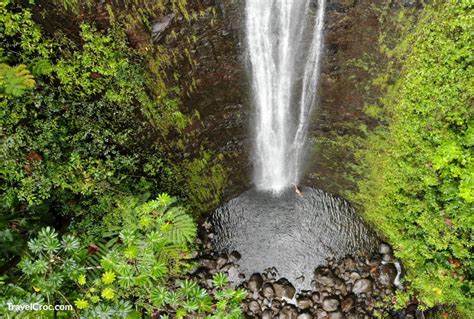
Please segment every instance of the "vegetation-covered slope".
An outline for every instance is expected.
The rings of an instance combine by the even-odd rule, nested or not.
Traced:
[[[383,123],[369,135],[364,149],[359,151],[358,158],[363,177],[359,184],[359,192],[354,198],[364,209],[367,217],[393,245],[407,270],[406,281],[408,285],[408,291],[400,294],[398,302],[403,305],[409,298],[417,298],[424,307],[439,305],[455,305],[468,319],[473,317],[473,282],[474,270],[473,247],[474,211],[474,109],[473,101],[474,81],[474,4],[470,1],[437,1],[425,7],[416,26],[407,34],[399,45],[389,53],[402,68],[400,72],[389,72],[378,80],[387,94],[381,99],[379,107],[369,107],[370,113]],[[394,77],[396,81],[383,81]]]
[[[227,289],[215,296],[183,277],[190,266],[197,231],[194,217],[218,202],[226,173],[216,157],[202,147],[184,157],[185,129],[199,117],[180,113],[181,88],[174,67],[190,56],[164,45],[132,47],[126,33],[131,24],[153,13],[179,15],[183,21],[190,21],[184,1],[173,1],[167,5],[159,1],[149,8],[139,1],[115,14],[121,20],[99,28],[92,19],[86,20],[82,14],[55,7],[61,13],[75,18],[70,22],[77,35],[59,29],[47,32],[43,27],[50,12],[31,1],[0,0],[0,141],[0,317],[5,318],[120,318],[150,316],[161,308],[161,314],[171,313],[178,318],[192,312],[219,317],[239,317],[239,302],[247,293]],[[23,305],[32,303],[48,306],[60,304],[74,307],[68,311],[13,311],[7,304]],[[215,278],[215,292],[227,287],[226,276],[218,273]],[[179,204],[165,193],[181,196]],[[194,216],[183,208],[194,209]],[[125,20],[127,9],[132,16]],[[42,0],[41,5],[54,5]]]

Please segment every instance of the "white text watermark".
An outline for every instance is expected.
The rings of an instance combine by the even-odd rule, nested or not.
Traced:
[[[27,303],[21,304],[16,304],[8,303],[8,311],[18,312],[29,311],[72,311],[74,306],[70,305],[52,305],[35,303],[25,304]]]

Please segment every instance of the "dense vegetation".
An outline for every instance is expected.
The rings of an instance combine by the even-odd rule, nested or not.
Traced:
[[[154,316],[182,318],[190,314],[213,318],[238,318],[242,316],[239,304],[246,296],[246,291],[229,289],[227,277],[221,273],[214,274],[212,292],[186,278],[186,273],[195,266],[192,261],[196,234],[195,218],[218,202],[225,182],[226,174],[218,155],[210,152],[203,146],[189,150],[193,124],[199,120],[199,114],[181,111],[181,96],[193,89],[193,78],[182,80],[176,66],[195,64],[187,47],[174,47],[166,41],[182,37],[182,43],[192,44],[195,39],[171,31],[159,44],[131,45],[130,36],[138,26],[149,28],[152,14],[176,14],[184,24],[206,13],[193,11],[185,0],[159,1],[119,1],[102,9],[108,18],[98,23],[92,19],[96,2],[71,0],[39,1],[45,8],[32,1],[0,0],[0,111],[1,116],[0,175],[0,316],[7,318],[50,318],[54,315],[65,318],[109,318]],[[375,82],[384,95],[377,105],[368,106],[366,110],[380,125],[370,131],[357,155],[361,179],[358,184],[359,191],[351,198],[362,206],[366,216],[391,243],[406,269],[406,288],[397,295],[397,307],[414,300],[425,308],[441,305],[457,308],[457,313],[467,318],[473,318],[474,276],[473,244],[474,214],[474,121],[473,90],[474,4],[470,1],[435,1],[423,10],[414,27],[410,27],[396,47],[382,47],[392,64]],[[74,306],[72,311],[10,312],[7,304],[62,304]],[[50,30],[48,4],[62,15],[73,18],[68,29]]]
[[[474,111],[473,101],[474,81],[473,75],[474,21],[474,4],[470,1],[436,1],[424,8],[415,27],[406,32],[401,42],[395,48],[383,47],[385,52],[393,62],[388,70],[375,81],[379,88],[386,93],[377,105],[368,106],[366,112],[382,123],[368,135],[363,149],[357,153],[362,178],[358,185],[360,190],[353,198],[364,208],[366,216],[392,244],[407,270],[406,278],[407,290],[398,294],[398,305],[403,305],[410,300],[418,300],[422,307],[426,308],[438,305],[455,306],[464,318],[474,318],[474,285],[473,231],[474,227]],[[402,11],[399,22],[404,19]]]
[[[239,301],[246,296],[243,292],[228,289],[225,276],[216,274],[214,295],[182,277],[192,265],[189,259],[193,251],[196,234],[195,218],[219,200],[226,174],[219,159],[202,146],[184,156],[186,139],[190,138],[185,130],[193,121],[198,121],[198,114],[185,115],[180,110],[180,100],[184,88],[172,66],[193,62],[187,49],[182,51],[165,45],[131,47],[126,32],[138,22],[143,24],[153,12],[177,14],[186,24],[199,15],[186,9],[186,1],[173,1],[166,6],[162,0],[150,5],[137,1],[123,7],[107,7],[109,18],[106,26],[83,19],[88,10],[95,9],[92,2],[60,1],[54,3],[62,15],[76,17],[70,23],[78,34],[70,34],[60,29],[46,32],[41,23],[47,22],[49,13],[30,1],[0,0],[0,11],[1,180],[0,259],[0,317],[52,317],[53,311],[13,313],[8,311],[8,303],[70,304],[75,311],[56,314],[63,317],[106,318],[171,313],[178,318],[194,312],[219,318],[240,316]],[[179,201],[166,194],[179,195]]]

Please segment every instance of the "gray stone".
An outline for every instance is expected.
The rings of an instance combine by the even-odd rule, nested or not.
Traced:
[[[336,277],[331,270],[328,270],[320,269],[316,271],[315,275],[315,279],[314,279],[317,284],[328,287],[334,286],[336,278]]]
[[[278,300],[274,299],[272,302],[272,304],[271,308],[275,315],[276,314],[279,312],[281,306],[281,302]]]
[[[240,253],[236,251],[232,251],[229,255],[229,260],[233,261],[231,262],[236,262],[241,259],[241,255]]]
[[[391,248],[388,244],[384,243],[381,243],[379,246],[379,253],[383,255],[391,254],[392,253],[392,249]]]
[[[354,282],[355,281],[361,278],[360,274],[356,272],[352,272],[349,276],[350,280]]]
[[[299,314],[297,318],[298,319],[313,319],[313,316],[309,313],[305,312],[300,314]]]
[[[354,284],[352,291],[357,295],[364,293],[366,294],[367,293],[372,292],[373,288],[373,284],[371,280],[369,279],[358,279]]]
[[[340,312],[331,312],[333,313],[329,313],[328,319],[343,319],[344,317],[342,313]]]
[[[377,280],[383,286],[387,287],[391,287],[394,282],[395,279],[397,274],[397,271],[394,265],[390,263],[391,264],[385,264],[380,266],[379,268]]]
[[[322,307],[325,311],[330,312],[337,310],[337,309],[339,305],[339,301],[335,298],[328,297],[323,300]]]
[[[262,313],[261,315],[261,319],[272,319],[273,317],[272,311],[269,309],[265,309]]]
[[[261,312],[261,308],[259,302],[255,300],[251,300],[248,305],[248,309],[255,314],[257,314]]]
[[[152,35],[155,41],[159,41],[163,34],[168,28],[172,22],[176,14],[172,13],[157,20],[153,22],[152,29]]]
[[[335,285],[334,288],[341,294],[345,295],[347,292],[347,287],[345,283],[342,280],[338,279],[335,281]]]
[[[293,286],[287,279],[283,278],[282,278],[273,284],[273,286],[276,298],[280,298],[285,297],[291,299],[293,298],[296,292],[295,288]]]
[[[217,267],[219,269],[220,269],[225,265],[227,264],[228,260],[226,256],[224,255],[222,255],[218,257],[216,261]]]
[[[299,297],[297,300],[297,306],[298,308],[303,310],[311,308],[313,305],[313,303],[311,299],[307,297]]]
[[[316,314],[316,318],[319,319],[327,319],[328,314],[327,313],[327,312],[322,309],[317,309]]]
[[[341,303],[341,308],[343,312],[347,313],[351,311],[354,307],[355,303],[355,300],[353,296],[347,296]]]
[[[259,291],[262,286],[263,282],[263,278],[262,277],[259,273],[254,273],[250,278],[248,282],[248,289],[252,291],[253,292]]]
[[[220,272],[224,272],[228,273],[231,268],[234,268],[233,265],[234,264],[228,263],[224,265],[223,266],[218,268],[218,269]]]
[[[352,258],[348,257],[349,258],[345,258],[343,262],[343,266],[346,271],[350,271],[355,269],[356,268],[356,264],[354,260]]]
[[[383,255],[383,256],[382,260],[387,263],[392,262],[394,262],[394,259],[392,255],[388,254],[387,255]]]
[[[271,283],[264,283],[262,287],[262,295],[266,298],[270,299],[274,297],[275,293],[275,292]]]
[[[216,266],[217,265],[216,260],[209,258],[204,258],[200,260],[201,265],[205,268],[209,270],[215,270]]]
[[[279,319],[297,319],[298,314],[297,310],[294,306],[290,305],[286,305],[280,312],[279,315]]]
[[[321,295],[317,292],[313,292],[312,295],[312,299],[314,303],[319,303],[321,299],[320,296]]]

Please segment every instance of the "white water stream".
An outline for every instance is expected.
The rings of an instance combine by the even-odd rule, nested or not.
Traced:
[[[313,106],[316,102],[318,83],[320,58],[323,45],[323,32],[325,0],[246,0],[245,9],[245,32],[250,74],[256,113],[254,154],[255,160],[254,181],[258,189],[267,190],[277,193],[299,181],[307,137],[308,124]]]

